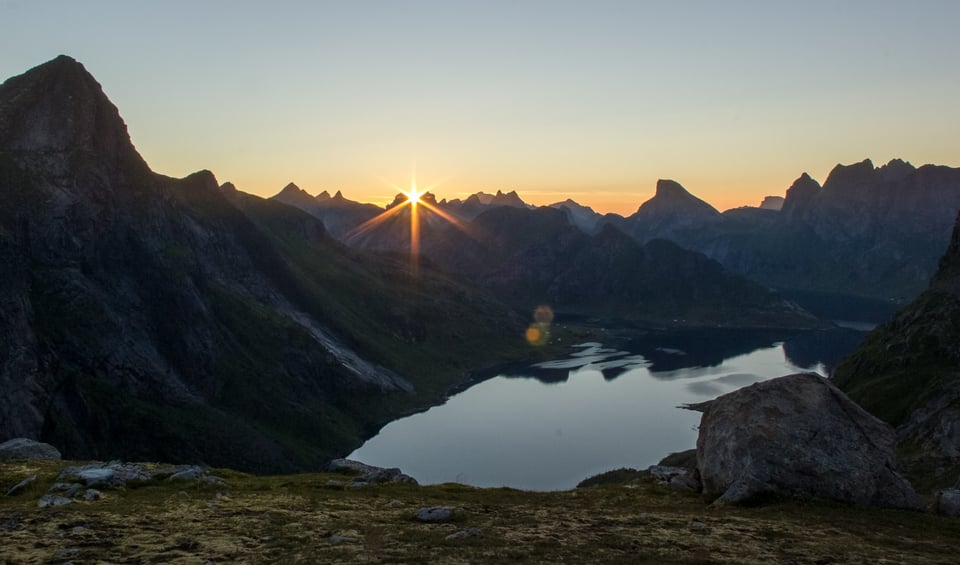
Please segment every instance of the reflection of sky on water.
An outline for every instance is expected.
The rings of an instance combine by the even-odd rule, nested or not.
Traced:
[[[568,489],[587,476],[619,467],[641,468],[653,464],[670,452],[693,448],[700,414],[676,408],[685,403],[700,402],[754,382],[803,370],[786,357],[783,343],[769,340],[766,345],[743,351],[724,343],[724,350],[737,352],[711,365],[679,367],[669,363],[670,370],[656,371],[647,357],[626,348],[604,348],[600,343],[581,344],[570,356],[527,368],[533,375],[515,371],[482,382],[450,398],[445,404],[391,423],[349,457],[378,466],[399,467],[423,483],[460,482],[481,486],[506,486],[537,490]],[[695,362],[707,355],[660,353]],[[813,351],[816,340],[804,345],[806,354]],[[813,365],[813,370],[826,371],[823,363]],[[657,347],[680,349],[674,344]]]

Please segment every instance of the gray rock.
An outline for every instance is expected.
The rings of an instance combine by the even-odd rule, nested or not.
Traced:
[[[691,521],[689,526],[690,530],[702,533],[709,533],[709,526],[704,522],[700,520],[695,519]]]
[[[56,551],[54,554],[54,559],[59,559],[73,557],[78,556],[81,550],[78,548],[67,548]]]
[[[449,535],[445,537],[446,540],[450,540],[463,539],[478,536],[481,534],[481,530],[475,527],[471,527],[464,530],[459,531]]]
[[[34,482],[38,476],[35,474],[21,481],[12,487],[6,492],[6,496],[11,496],[15,495],[19,493]]]
[[[210,475],[212,476],[205,476],[202,478],[202,482],[209,485],[220,486],[226,486],[226,482],[223,478],[216,476]]]
[[[952,488],[938,491],[935,495],[934,511],[939,514],[954,517],[960,516],[960,489]]]
[[[87,489],[84,494],[83,499],[88,502],[91,502],[99,500],[103,494],[99,490],[95,489]]]
[[[67,505],[72,503],[72,500],[59,495],[45,494],[37,501],[37,507],[43,509],[41,508],[55,507]]]
[[[193,466],[188,468],[178,471],[168,477],[167,481],[188,480],[198,480],[205,476],[205,472],[201,467]]]
[[[328,538],[331,542],[336,543],[355,543],[359,540],[357,538],[346,536],[342,536],[338,534],[333,534]]]
[[[417,510],[414,517],[417,521],[431,523],[449,522],[449,521],[453,520],[455,513],[455,508],[448,506],[441,506],[437,507],[424,507]]]
[[[357,461],[346,459],[333,459],[326,465],[325,470],[332,472],[352,472],[361,474],[355,478],[349,486],[358,487],[373,484],[390,482],[395,483],[418,484],[414,478],[405,474],[398,468],[385,468],[368,465]]]
[[[396,508],[404,506],[403,502],[399,500],[393,499],[394,500],[390,500],[387,504],[387,507],[392,508]]]
[[[92,469],[85,469],[79,472],[77,476],[88,486],[91,486],[105,484],[111,484],[115,476],[115,472],[114,469],[106,468],[96,468]]]
[[[358,473],[368,473],[375,470],[380,469],[379,467],[371,466],[358,461],[340,458],[332,460],[326,465],[325,470],[329,472],[337,472],[352,471]]]
[[[686,407],[702,412],[696,450],[704,496],[722,503],[741,503],[770,494],[804,498],[813,497],[843,501],[870,506],[923,509],[923,503],[908,481],[895,471],[895,435],[892,428],[863,410],[826,379],[812,373],[790,375],[754,384],[710,401]]]
[[[414,478],[405,474],[398,468],[376,468],[353,480],[353,484],[371,484],[391,482],[393,483],[418,484]]]
[[[62,493],[62,496],[69,498],[73,498],[83,487],[83,485],[76,483],[70,483],[56,482],[48,489],[48,493]]]
[[[658,465],[653,465],[646,470],[659,482],[681,490],[689,490],[693,492],[700,492],[701,486],[700,481],[695,477],[693,472],[689,469],[684,468]]]
[[[14,438],[0,444],[0,461],[13,460],[61,460],[61,453],[54,447],[48,444],[25,438]]]

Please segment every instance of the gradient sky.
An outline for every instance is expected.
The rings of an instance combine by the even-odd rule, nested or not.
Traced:
[[[805,170],[822,182],[833,165],[872,158],[877,165],[897,156],[918,164],[960,165],[960,1],[758,1],[359,1],[325,2],[0,0],[0,76],[9,78],[64,52],[85,64],[120,109],[137,148],[156,171],[177,177],[205,168],[247,192],[270,196],[291,180],[311,193],[341,189],[349,198],[383,203],[397,192],[388,183],[407,186],[414,167],[420,187],[437,183],[437,196],[451,198],[477,191],[516,190],[529,202],[544,204],[571,197],[602,212],[631,213],[653,193],[657,178],[673,178],[720,209],[758,204],[765,194],[781,194]]]

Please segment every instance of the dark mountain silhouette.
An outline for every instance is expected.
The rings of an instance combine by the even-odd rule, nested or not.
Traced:
[[[332,197],[326,190],[314,197],[294,184],[290,183],[276,195],[272,199],[298,208],[321,220],[328,233],[343,242],[351,230],[381,213],[383,209],[375,205],[357,202],[346,198],[339,189]]]
[[[698,231],[721,222],[722,218],[719,212],[707,203],[691,194],[676,181],[660,179],[657,184],[655,196],[640,206],[636,213],[628,217],[620,226],[642,243],[657,238],[683,241],[690,237],[689,232]]]
[[[726,271],[717,263],[698,253],[685,250],[668,241],[658,239],[642,246],[612,226],[606,225],[595,235],[587,235],[570,223],[565,211],[548,208],[529,209],[501,207],[484,213],[469,225],[470,231],[447,230],[442,238],[435,238],[424,242],[424,254],[439,267],[460,275],[494,292],[498,297],[519,308],[532,310],[537,304],[548,304],[558,311],[631,320],[658,325],[698,325],[811,326],[816,324],[815,319],[765,288]]]
[[[929,165],[918,168],[897,159],[877,169],[869,160],[849,166],[837,165],[822,187],[805,172],[787,191],[781,210],[743,207],[719,214],[672,182],[661,198],[661,190],[634,215],[625,219],[610,215],[602,221],[618,226],[641,242],[657,237],[669,239],[686,248],[701,251],[734,272],[786,292],[797,291],[842,294],[900,301],[916,296],[927,283],[948,240],[953,217],[960,208],[960,169]]]
[[[780,211],[784,203],[784,197],[778,196],[765,196],[759,207],[759,208],[763,209]]]
[[[960,215],[958,217],[950,243],[927,290],[890,320],[869,334],[860,348],[846,359],[835,371],[834,379],[837,385],[870,412],[897,427],[900,457],[914,480],[929,486],[945,487],[954,484],[960,471],[960,384]]]
[[[574,225],[586,233],[591,234],[597,231],[599,223],[603,216],[597,213],[591,208],[580,204],[569,198],[567,200],[548,205],[550,207],[567,211],[569,221]]]
[[[220,187],[208,170],[177,180],[153,173],[130,142],[125,124],[94,78],[76,61],[64,55],[0,84],[0,354],[0,439],[21,436],[52,442],[69,458],[189,461],[263,471],[315,468],[331,456],[348,453],[370,432],[399,413],[435,403],[465,370],[519,349],[523,325],[496,301],[426,268],[413,280],[407,258],[370,254],[346,248],[329,236],[318,220],[288,205],[243,194],[228,183]]]
[[[531,206],[525,203],[514,190],[504,194],[500,189],[495,195],[482,192],[476,193],[461,201],[457,199],[441,202],[439,206],[449,213],[464,220],[472,220],[480,214],[490,209],[502,206],[520,208],[530,208]]]

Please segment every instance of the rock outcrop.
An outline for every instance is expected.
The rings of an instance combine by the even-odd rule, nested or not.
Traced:
[[[894,454],[895,434],[891,428],[858,406],[827,380],[815,373],[800,373],[757,383],[708,402],[687,406],[703,413],[697,443],[697,460],[705,497],[724,503],[748,503],[766,496],[811,497],[842,501],[869,506],[922,509],[924,505],[907,480],[897,473]]]
[[[865,338],[861,346],[836,368],[834,379],[836,384],[867,410],[897,428],[899,446],[904,467],[914,481],[931,488],[941,488],[954,484],[960,474],[960,215],[958,217],[950,243],[927,290],[886,323],[878,327]]]
[[[48,444],[25,438],[14,438],[0,444],[0,461],[13,460],[61,460],[61,453],[53,446]]]

